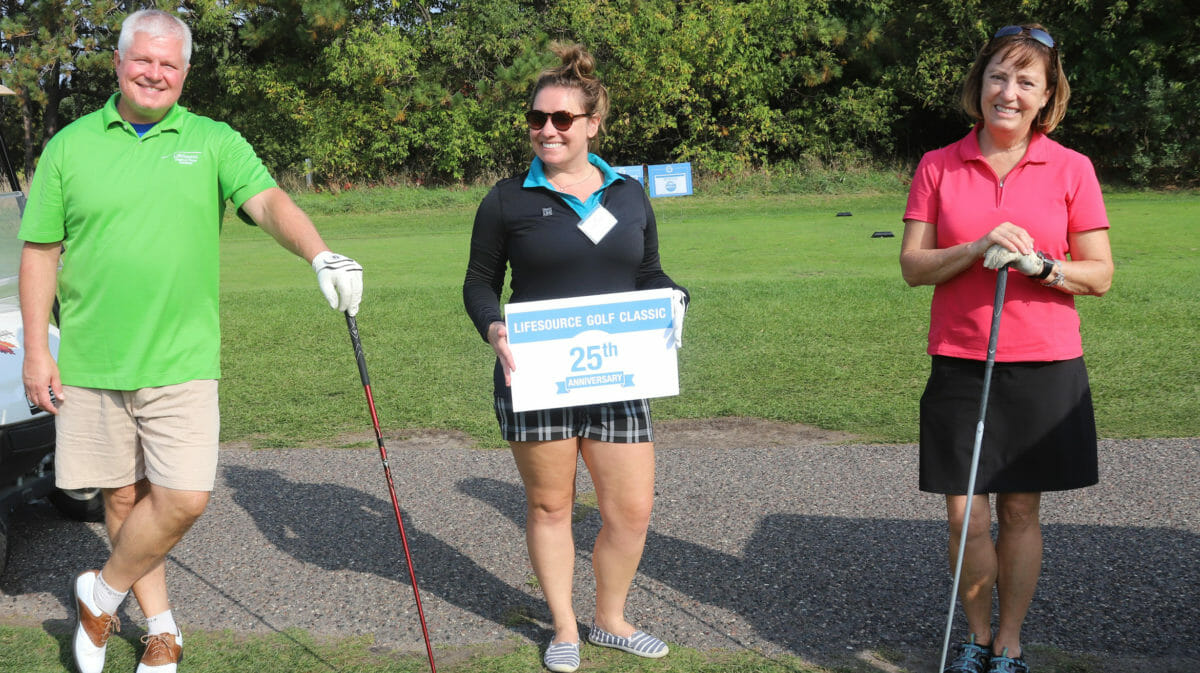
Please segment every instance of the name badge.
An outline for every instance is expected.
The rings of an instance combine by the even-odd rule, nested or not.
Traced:
[[[579,223],[578,227],[594,244],[598,244],[607,234],[617,222],[617,219],[606,209],[602,206],[598,206],[595,210]]]

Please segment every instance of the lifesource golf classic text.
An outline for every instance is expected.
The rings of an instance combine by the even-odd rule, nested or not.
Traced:
[[[657,308],[643,309],[615,312],[567,316],[544,319],[526,320],[520,320],[512,323],[511,328],[513,333],[537,332],[541,331],[571,329],[579,329],[585,327],[604,327],[615,322],[626,323],[667,319],[669,310],[666,306]]]

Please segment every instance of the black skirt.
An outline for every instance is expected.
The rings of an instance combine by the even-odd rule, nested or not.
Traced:
[[[1082,357],[1070,360],[1049,362],[994,363],[974,493],[1038,492],[1077,489],[1098,483],[1097,442],[1093,407],[1086,369]],[[961,495],[966,493],[979,413],[985,362],[933,355],[930,377],[920,403],[920,491]]]

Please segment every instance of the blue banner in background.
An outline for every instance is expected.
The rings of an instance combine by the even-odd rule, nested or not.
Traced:
[[[677,163],[679,164],[652,165],[648,166],[649,197],[663,197],[692,195],[692,172],[690,163]]]
[[[613,170],[618,173],[637,180],[640,184],[645,185],[644,168],[642,165],[633,165],[631,166],[612,166]]]
[[[508,318],[508,340],[514,344],[573,338],[577,334],[590,330],[597,330],[612,334],[648,330],[657,328],[666,329],[671,323],[671,302],[666,298],[640,301],[622,302],[584,307],[521,312]]]

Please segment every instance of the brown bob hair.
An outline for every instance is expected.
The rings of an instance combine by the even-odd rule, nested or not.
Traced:
[[[608,91],[595,74],[595,59],[582,45],[552,42],[549,49],[560,58],[561,64],[557,67],[546,69],[539,76],[529,97],[529,105],[532,109],[533,102],[539,92],[546,87],[555,86],[576,89],[582,93],[584,112],[598,119],[600,132],[604,132],[606,119],[609,112],[609,98]]]
[[[1046,104],[1038,113],[1034,123],[1035,128],[1045,134],[1052,132],[1065,116],[1070,91],[1057,46],[1052,49],[1031,36],[1030,30],[1035,29],[1049,33],[1039,23],[1021,24],[1021,33],[992,38],[979,53],[963,84],[960,102],[965,113],[976,121],[982,121],[981,98],[983,76],[987,66],[996,54],[1002,54],[1001,61],[1012,60],[1017,68],[1025,68],[1036,62],[1044,63],[1046,67],[1046,81],[1050,96]]]

